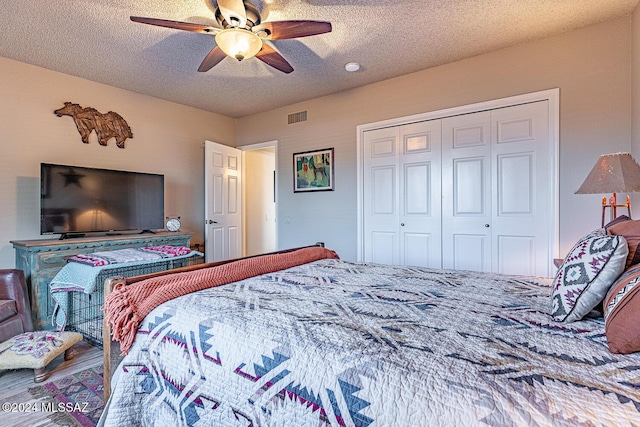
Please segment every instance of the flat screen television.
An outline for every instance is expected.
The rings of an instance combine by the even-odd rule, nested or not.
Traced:
[[[149,231],[164,228],[164,175],[54,164],[41,163],[41,199],[40,208],[41,218],[40,222],[41,234],[62,234],[61,238],[93,232]]]

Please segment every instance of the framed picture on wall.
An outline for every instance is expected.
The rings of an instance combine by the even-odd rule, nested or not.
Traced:
[[[294,181],[294,192],[334,191],[334,148],[296,153],[293,154]]]

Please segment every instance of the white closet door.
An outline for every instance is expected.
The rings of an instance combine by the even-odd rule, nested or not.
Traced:
[[[440,120],[367,131],[364,136],[364,260],[387,264],[413,265],[437,268],[441,268],[441,171],[440,167],[441,147],[441,129]]]
[[[552,256],[549,252],[549,228],[551,219],[548,214],[551,202],[552,186],[549,146],[549,133],[548,100],[532,103],[492,110],[492,174],[494,178],[492,198],[493,202],[492,231],[492,270],[499,273],[547,276]]]
[[[525,275],[548,276],[551,270],[550,243],[553,217],[550,213],[554,191],[553,170],[554,164],[549,143],[549,100],[530,103],[364,132],[363,227],[364,260],[389,264],[411,265]]]
[[[442,119],[442,236],[443,268],[483,271],[491,271],[492,266],[491,257],[491,156],[490,111],[481,112],[446,118]]]
[[[366,131],[364,137],[364,175],[363,180],[364,190],[364,261],[395,265],[399,264],[399,237],[398,226],[399,222],[398,199],[398,170],[399,160],[397,151],[399,135],[399,131],[397,127]]]
[[[441,241],[441,119],[407,125],[400,127],[399,184],[399,201],[400,221],[399,236],[400,264],[437,268],[442,267]]]

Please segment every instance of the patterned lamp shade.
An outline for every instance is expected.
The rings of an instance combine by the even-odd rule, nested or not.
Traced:
[[[576,194],[593,194],[614,193],[618,192],[625,193],[640,192],[640,166],[627,151],[622,153],[617,153],[601,155],[589,174],[581,186],[576,192]]]

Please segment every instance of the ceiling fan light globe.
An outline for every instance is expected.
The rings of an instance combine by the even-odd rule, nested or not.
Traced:
[[[243,29],[233,28],[229,28],[219,32],[216,36],[216,43],[225,54],[240,61],[254,56],[262,49],[262,40],[250,31]]]

